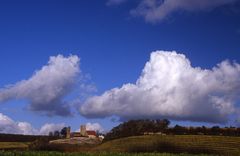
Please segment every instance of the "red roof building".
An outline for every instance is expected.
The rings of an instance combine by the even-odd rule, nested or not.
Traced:
[[[85,132],[87,132],[87,135],[97,136],[96,132],[94,131],[89,131],[91,130]]]

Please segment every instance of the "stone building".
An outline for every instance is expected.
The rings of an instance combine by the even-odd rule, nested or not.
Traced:
[[[83,136],[89,136],[87,134],[86,125],[81,125],[80,128],[80,134]]]
[[[72,134],[69,126],[67,129],[67,133],[66,138],[68,139],[74,137],[83,137],[96,138],[97,136],[97,135],[96,131],[92,131],[91,129],[91,131],[86,129],[86,125],[81,125],[80,127],[80,131],[78,132],[72,132]]]
[[[70,131],[71,133],[71,128],[69,127],[67,127],[66,133],[66,137],[68,140],[71,136]]]

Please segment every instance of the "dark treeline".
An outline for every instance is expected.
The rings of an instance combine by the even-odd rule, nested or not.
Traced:
[[[167,134],[185,135],[189,134],[190,135],[215,135],[232,136],[240,136],[240,128],[232,127],[218,127],[220,126],[207,127],[203,126],[199,127],[186,127],[177,125],[171,128],[168,128],[166,132],[167,132]]]
[[[161,131],[162,132],[166,132],[170,123],[170,121],[166,119],[162,119],[164,120],[132,120],[125,122],[122,123],[116,127],[115,127],[108,133],[106,135],[104,139],[105,140],[110,140],[123,137],[133,136],[142,135],[146,132],[151,132],[156,133]]]
[[[0,142],[32,142],[36,140],[41,139],[53,140],[58,139],[58,137],[52,136],[44,136],[28,135],[12,134],[0,134]]]
[[[106,134],[104,141],[125,137],[131,136],[146,135],[157,134],[166,135],[164,134],[171,135],[214,135],[235,136],[240,136],[240,128],[232,127],[225,127],[223,128],[218,126],[208,127],[203,126],[201,127],[187,127],[176,125],[173,127],[169,127],[170,123],[170,121],[166,119],[164,119],[160,120],[160,119],[155,120],[151,120],[145,119],[147,120],[132,120],[125,122],[124,122],[117,126],[113,128],[110,132]]]

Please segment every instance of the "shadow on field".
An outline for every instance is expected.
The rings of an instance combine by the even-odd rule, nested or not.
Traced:
[[[197,154],[201,153],[208,154],[221,154],[220,152],[212,149],[197,147],[187,147],[177,146],[171,143],[167,142],[164,142],[160,141],[162,142],[157,142],[152,144],[151,146],[147,145],[139,145],[133,146],[128,148],[128,152],[135,153],[142,153],[155,152],[178,153],[184,153]]]

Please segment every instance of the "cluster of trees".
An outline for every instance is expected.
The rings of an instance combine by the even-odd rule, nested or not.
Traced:
[[[62,128],[59,132],[58,130],[54,131],[50,131],[49,134],[49,136],[60,137],[66,137],[67,131],[67,127]]]
[[[151,120],[145,119],[147,120],[132,120],[125,122],[124,122],[116,127],[115,127],[108,133],[106,135],[104,139],[105,140],[110,140],[118,138],[131,136],[142,135],[145,133],[143,132],[155,132],[153,133],[160,132],[165,132],[166,128],[167,130],[170,123],[170,121],[166,119],[160,120]]]
[[[146,132],[151,133],[155,133],[159,132],[170,135],[215,135],[234,136],[240,136],[240,128],[231,127],[227,127],[221,128],[218,126],[214,126],[210,128],[205,126],[199,127],[186,127],[177,125],[173,127],[169,127],[170,123],[171,122],[167,119],[150,120],[146,119],[148,120],[132,120],[125,122],[122,123],[116,127],[115,127],[108,133],[106,135],[104,140],[110,140],[123,137],[134,136],[142,135]]]
[[[177,125],[172,128],[169,128],[167,131],[168,134],[173,134],[182,135],[186,134],[193,135],[216,135],[233,136],[240,136],[240,126],[239,128],[233,127],[226,127],[222,128],[218,126],[214,126],[209,128],[210,127],[201,126],[203,127],[186,127]]]

